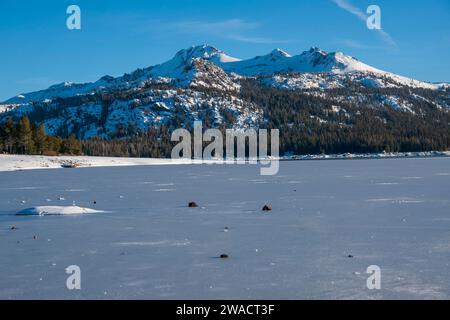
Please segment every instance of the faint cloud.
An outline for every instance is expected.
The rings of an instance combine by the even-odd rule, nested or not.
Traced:
[[[382,45],[373,45],[362,43],[361,42],[350,39],[338,39],[334,41],[335,44],[346,47],[347,48],[358,50],[381,50],[387,52],[391,54],[398,54],[399,52],[398,47]]]
[[[354,49],[366,50],[379,49],[385,50],[389,49],[385,46],[368,45],[364,43],[359,42],[351,39],[342,39],[335,41],[335,43],[346,47]]]
[[[257,29],[262,25],[258,22],[254,22],[240,19],[227,19],[229,20],[217,21],[203,21],[199,20],[191,21],[182,21],[168,24],[163,27],[164,29],[180,33],[215,36],[242,42],[257,44],[265,44],[288,43],[293,41],[285,40],[278,40],[266,37],[250,36],[246,34]]]
[[[366,22],[367,18],[366,14],[362,10],[355,6],[347,0],[330,0],[334,3],[339,7],[350,13],[355,16],[362,21]],[[383,41],[391,46],[396,47],[398,47],[396,43],[390,35],[385,31],[381,29],[375,29],[378,33]]]
[[[371,49],[374,47],[366,45],[356,41],[348,39],[345,39],[336,41],[338,44],[351,48],[356,49]]]
[[[172,24],[171,27],[180,31],[184,32],[205,33],[215,33],[235,31],[253,29],[257,28],[260,24],[253,22],[251,22],[239,19],[228,19],[230,20],[218,21],[183,21]]]
[[[249,37],[236,34],[228,36],[229,40],[230,39],[242,42],[258,44],[278,44],[289,43],[293,41],[287,40],[277,40],[269,38],[259,37]]]
[[[364,21],[366,21],[366,15],[363,11],[356,7],[346,0],[332,0],[336,5],[350,13],[354,15],[360,19]]]
[[[379,33],[382,39],[387,43],[394,47],[397,47],[397,44],[393,39],[388,33],[381,29],[376,31],[380,32]]]

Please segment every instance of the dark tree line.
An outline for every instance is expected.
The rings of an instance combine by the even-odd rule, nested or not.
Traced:
[[[30,123],[28,116],[24,116],[15,123],[11,118],[7,118],[3,124],[0,124],[0,151],[12,154],[33,154],[46,155],[69,154],[77,155],[81,153],[81,149],[79,141],[69,134],[67,138],[63,138],[56,136],[51,136],[46,134],[44,125],[40,124]]]
[[[96,137],[86,140],[82,140],[81,143],[83,154],[91,156],[109,156],[134,157],[170,158],[171,154],[171,150],[174,145],[170,140],[170,135],[169,130],[165,127],[160,128],[152,128],[145,132],[141,132],[133,136],[128,136],[117,134],[115,138],[109,139],[104,139]]]
[[[440,99],[448,104],[448,95],[427,90],[418,89],[412,92],[407,88],[395,88],[381,89],[355,88],[351,90],[344,88],[326,91],[326,98],[309,94],[305,92],[299,92],[275,89],[260,86],[252,81],[243,84],[242,98],[257,104],[263,108],[267,122],[263,125],[269,128],[280,128],[280,153],[305,154],[340,153],[404,152],[442,150],[450,150],[450,114],[425,101],[414,101],[413,108],[414,113],[395,110],[391,106],[380,107],[380,95],[394,95],[412,101],[411,97],[415,92],[431,100]],[[346,112],[331,112],[331,108],[337,96],[346,98],[360,92],[368,100],[363,103],[355,104],[343,99],[338,103]]]

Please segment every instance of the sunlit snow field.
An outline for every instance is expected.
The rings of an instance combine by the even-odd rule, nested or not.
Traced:
[[[450,299],[450,158],[423,158],[418,159],[337,160],[321,161],[281,161],[279,174],[274,176],[259,176],[259,165],[194,165],[59,169],[0,172],[0,299],[90,299],[329,299],[333,298],[382,299]],[[73,204],[102,211],[98,213],[66,216],[14,216],[20,210],[37,206],[69,206]],[[77,264],[81,269],[81,290],[67,290],[65,267]],[[369,290],[366,286],[366,267],[377,264],[381,269],[381,290]],[[260,211],[265,203],[272,205],[272,212]],[[187,208],[189,201],[197,201],[199,208]],[[217,258],[222,254],[229,254],[229,259]]]

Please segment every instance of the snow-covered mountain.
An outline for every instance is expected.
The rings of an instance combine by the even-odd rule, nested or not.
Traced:
[[[307,77],[311,87],[328,88],[334,85],[322,85],[336,75],[344,75],[343,79],[348,80],[347,74],[356,74],[363,85],[379,87],[388,86],[406,86],[436,90],[450,88],[449,83],[431,83],[416,80],[383,71],[365,64],[354,58],[341,52],[334,52],[328,53],[321,49],[315,47],[298,55],[293,56],[280,49],[276,49],[266,55],[245,60],[241,60],[230,56],[218,49],[208,45],[200,45],[181,50],[171,59],[161,64],[132,72],[116,78],[109,76],[104,76],[95,82],[82,84],[69,82],[54,85],[44,90],[20,94],[4,102],[4,104],[16,104],[38,101],[51,100],[58,97],[62,98],[80,95],[90,94],[100,91],[127,89],[144,86],[148,82],[159,82],[172,83],[180,87],[188,87],[192,84],[198,84],[198,78],[204,78],[206,70],[212,71],[207,80],[202,85],[226,89],[238,88],[238,84],[230,82],[229,75],[251,77],[266,76],[270,75],[278,77],[280,73],[291,73],[304,74],[300,76],[287,76],[296,79],[297,84],[291,89],[308,88],[308,84],[298,85],[302,78]],[[318,72],[319,73],[327,74],[316,81],[312,80]],[[280,81],[274,78],[274,82]]]
[[[422,89],[444,93],[436,99],[415,94],[408,98],[392,95],[379,95],[378,104],[413,113],[415,103],[426,103],[437,108],[449,110],[448,83],[435,84],[411,79],[375,68],[341,52],[328,53],[316,47],[297,55],[291,55],[278,48],[266,55],[244,60],[237,59],[214,47],[207,45],[200,45],[181,50],[171,59],[158,65],[136,70],[118,77],[104,76],[94,83],[80,83],[64,82],[36,92],[23,93],[0,104],[0,122],[8,116],[18,117],[24,114],[30,114],[45,124],[48,133],[63,135],[74,131],[80,138],[89,138],[94,136],[109,137],[114,135],[119,126],[128,126],[143,131],[155,126],[181,124],[200,119],[216,126],[231,122],[233,126],[241,128],[257,126],[265,121],[262,109],[241,95],[242,82],[255,80],[261,87],[303,92],[328,99],[335,104],[344,102],[361,103],[368,100],[362,92],[337,96],[327,94],[327,90],[340,89],[356,90],[373,89]]]

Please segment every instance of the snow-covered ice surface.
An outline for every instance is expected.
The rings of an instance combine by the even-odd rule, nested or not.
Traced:
[[[418,158],[413,159],[340,160],[318,161],[286,161],[280,163],[280,173],[275,176],[260,176],[258,165],[193,165],[116,167],[0,172],[0,299],[88,299],[217,299],[221,298],[276,299],[345,299],[450,299],[450,158]],[[105,211],[101,213],[63,216],[15,216],[16,211],[35,206],[71,206],[74,200],[77,206]],[[77,264],[81,269],[81,290],[67,290],[65,267]],[[366,285],[366,267],[377,264],[381,269],[381,290],[367,290]],[[273,207],[272,212],[264,213],[260,210],[267,202]],[[197,201],[199,208],[187,208],[189,201]],[[217,258],[222,253],[230,255],[228,259]]]

